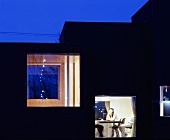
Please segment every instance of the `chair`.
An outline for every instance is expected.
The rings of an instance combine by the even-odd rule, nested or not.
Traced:
[[[128,137],[135,137],[136,133],[135,130],[136,132],[135,121],[136,120],[135,117],[131,123],[131,126],[127,126],[125,127],[127,134],[128,132]]]
[[[131,138],[132,132],[132,126],[130,127],[131,126],[127,127],[126,125],[125,129],[126,127],[126,132],[129,138],[129,135]]]
[[[114,130],[116,133],[116,137],[120,137],[118,127],[119,129],[120,124],[124,124],[125,122],[125,118],[120,119],[121,122],[117,124],[119,125],[115,125],[115,124],[111,127],[112,129],[112,133],[111,137],[114,137]]]

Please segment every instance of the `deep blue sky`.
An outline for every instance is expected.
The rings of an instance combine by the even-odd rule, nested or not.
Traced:
[[[65,21],[80,21],[84,22],[88,21],[97,22],[131,22],[131,16],[137,12],[148,0],[0,0],[0,42],[49,42],[51,43],[58,42],[59,34],[60,34]]]

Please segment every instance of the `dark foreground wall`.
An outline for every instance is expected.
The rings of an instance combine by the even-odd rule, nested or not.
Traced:
[[[85,69],[86,63],[85,58],[85,52],[81,44],[81,50],[79,45],[72,45],[50,44],[43,44],[21,43],[1,43],[0,48],[1,56],[0,54],[1,62],[1,91],[0,95],[1,117],[1,134],[0,139],[6,140],[36,140],[40,139],[44,140],[65,139],[78,139],[87,140],[87,135],[86,126],[87,122],[86,115],[87,103],[86,90],[86,74]],[[81,57],[81,63],[85,65],[81,65],[81,108],[61,108],[63,107],[55,108],[48,107],[46,108],[27,108],[27,93],[26,89],[27,73],[27,53],[80,53]]]
[[[169,35],[170,29],[170,22],[169,15],[170,17],[169,7],[169,3],[168,1],[152,0],[153,18],[153,52],[154,56],[153,60],[154,60],[153,64],[154,68],[153,75],[153,137],[156,139],[170,139],[169,131],[170,129],[170,117],[160,117],[160,108],[159,101],[160,99],[159,86],[164,85],[170,85],[170,63],[169,65],[170,59],[170,53],[169,55],[170,49]]]
[[[153,64],[152,79],[152,99],[153,103],[152,108],[152,135],[153,139],[170,139],[169,131],[170,129],[170,117],[160,117],[160,86],[166,85],[170,85],[170,64],[169,66],[170,58],[170,54],[169,56],[170,48],[169,35],[170,29],[169,6],[169,2],[165,0],[149,0],[144,7],[139,10],[132,18],[133,23],[144,23],[147,19],[149,22],[151,26],[152,32],[151,36],[152,38],[152,52],[153,56],[152,60]],[[169,103],[164,103],[164,115],[169,115]]]
[[[87,51],[87,91],[88,101],[87,108],[91,108],[94,103],[94,97],[96,94],[99,95],[107,94],[108,95],[136,95],[137,97],[136,103],[137,103],[137,139],[142,139],[151,138],[151,134],[152,100],[151,95],[152,97],[151,83],[152,85],[152,60],[150,32],[150,26],[141,24],[119,23],[88,23],[66,22],[60,39],[61,43],[74,43],[76,42],[84,44]],[[87,112],[87,116],[88,128],[94,127],[94,113],[92,109]],[[88,133],[89,139],[94,137],[94,129],[88,129]]]
[[[151,87],[150,89],[151,81],[151,51],[149,39],[149,28],[141,25],[132,26],[129,24],[117,24],[115,28],[110,30],[107,25],[105,30],[106,32],[99,36],[97,29],[86,38],[87,34],[79,34],[83,37],[81,44],[75,44],[76,42],[80,43],[78,39],[71,42],[66,42],[63,44],[43,44],[21,43],[0,43],[2,65],[1,70],[2,87],[1,90],[1,115],[2,137],[9,139],[79,139],[94,139],[94,112],[93,108],[95,95],[101,95],[105,94],[110,95],[119,95],[136,96],[137,121],[136,124],[137,131],[135,139],[140,139],[151,138],[151,128],[150,130],[151,122]],[[81,77],[81,108],[26,108],[26,54],[31,52],[32,53],[47,53],[80,52],[81,56]],[[74,39],[74,32],[67,34]],[[84,27],[83,30],[88,29]]]

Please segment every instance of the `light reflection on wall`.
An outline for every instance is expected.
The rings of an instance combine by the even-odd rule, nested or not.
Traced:
[[[125,97],[111,96],[96,96],[95,99],[95,101],[108,101],[110,102],[109,107],[105,107],[108,109],[109,108],[114,108],[115,112],[118,116],[127,118],[134,115],[133,111],[132,98],[134,97],[127,97],[123,96]]]

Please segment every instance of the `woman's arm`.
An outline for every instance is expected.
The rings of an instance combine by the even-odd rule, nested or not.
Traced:
[[[106,120],[110,120],[110,118],[108,114],[107,113]]]

